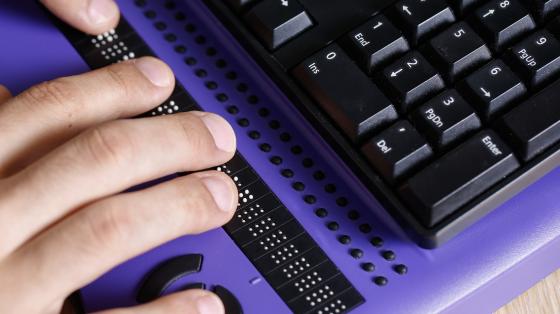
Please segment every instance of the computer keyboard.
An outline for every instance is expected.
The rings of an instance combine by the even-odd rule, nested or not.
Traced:
[[[483,216],[560,163],[560,44],[560,0],[409,0],[393,1],[350,0],[205,0],[332,146],[395,217],[412,231],[421,245],[430,248],[440,245]]]

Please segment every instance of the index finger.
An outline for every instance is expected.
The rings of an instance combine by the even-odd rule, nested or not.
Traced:
[[[116,27],[119,19],[119,8],[113,0],[40,0],[51,12],[70,25],[84,32],[96,35],[105,32],[112,28]]]

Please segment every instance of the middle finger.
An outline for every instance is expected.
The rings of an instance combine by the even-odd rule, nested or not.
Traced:
[[[73,210],[99,199],[124,190],[134,185],[161,177],[176,172],[200,170],[224,163],[233,157],[235,149],[235,136],[231,127],[223,118],[209,113],[193,112],[168,116],[142,119],[113,121],[80,135],[16,175],[0,182],[0,235],[3,239],[0,243],[0,256],[8,253],[49,225],[55,222]]]

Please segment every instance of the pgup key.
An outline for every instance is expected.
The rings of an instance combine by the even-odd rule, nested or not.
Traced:
[[[514,70],[518,72],[529,86],[534,87],[540,86],[560,71],[560,44],[556,38],[546,30],[541,30],[528,37],[510,49],[508,55],[511,61]]]

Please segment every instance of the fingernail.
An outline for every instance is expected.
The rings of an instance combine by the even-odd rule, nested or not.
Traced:
[[[196,304],[199,314],[219,314],[224,313],[224,307],[220,299],[216,296],[212,294],[208,294],[201,297],[196,300]]]
[[[88,8],[88,14],[90,21],[94,24],[101,24],[106,22],[114,17],[118,13],[118,9],[116,5],[113,0],[90,0]]]
[[[202,182],[211,194],[215,202],[219,209],[225,212],[230,212],[232,208],[232,192],[230,188],[229,184],[219,177],[217,176],[206,176],[201,178]]]
[[[216,147],[221,150],[227,152],[231,152],[235,151],[236,147],[235,135],[230,125],[222,118],[214,114],[206,113],[208,114],[199,115],[213,137]]]
[[[172,83],[170,77],[169,72],[161,62],[155,59],[151,58],[142,58],[135,60],[134,64],[143,74],[143,75],[155,85],[160,87],[164,87],[168,86]]]

